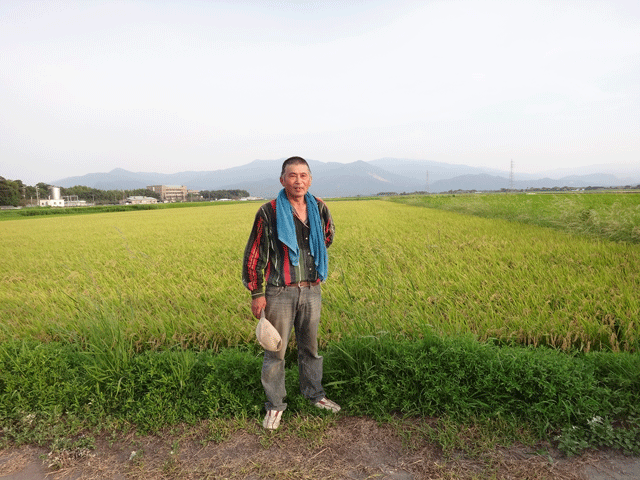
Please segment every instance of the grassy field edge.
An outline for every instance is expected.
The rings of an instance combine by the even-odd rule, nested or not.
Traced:
[[[465,337],[427,337],[413,341],[386,335],[354,338],[330,344],[325,351],[325,386],[330,396],[342,404],[344,414],[370,416],[385,422],[393,415],[443,418],[458,425],[473,423],[492,426],[507,432],[524,429],[537,439],[551,440],[568,455],[590,448],[611,447],[632,455],[640,453],[640,356],[626,353],[592,352],[572,355],[552,349],[499,346]],[[204,419],[261,418],[264,398],[260,383],[261,355],[255,346],[196,351],[179,348],[138,353],[112,337],[84,347],[68,342],[43,343],[31,340],[11,340],[0,344],[0,419],[2,426],[1,443],[5,445],[49,441],[71,436],[86,428],[96,429],[105,423],[152,433],[171,425],[194,423]],[[315,409],[299,395],[294,348],[288,354],[287,388],[290,412],[305,414]]]

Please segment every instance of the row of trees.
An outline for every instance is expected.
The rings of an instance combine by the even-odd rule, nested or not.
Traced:
[[[130,190],[102,190],[85,186],[76,186],[67,188],[61,188],[61,196],[76,196],[80,200],[84,200],[89,203],[100,204],[108,204],[119,203],[130,196],[141,196],[152,197],[161,200],[160,194],[145,188]]]
[[[75,197],[79,200],[84,200],[88,203],[101,205],[120,203],[130,196],[144,196],[151,197],[161,200],[160,194],[145,188],[130,190],[102,190],[85,186],[76,186],[68,188],[60,187],[61,197]],[[41,182],[34,186],[25,185],[21,180],[10,180],[0,177],[0,206],[12,206],[16,207],[37,204],[37,200],[49,198],[50,192],[48,184]],[[190,199],[194,201],[226,199],[237,199],[251,196],[246,190],[233,189],[231,190],[205,190],[200,192],[199,196],[194,196]]]
[[[203,200],[228,199],[237,199],[249,197],[251,195],[246,190],[234,189],[229,190],[204,190],[200,191],[200,195]]]
[[[21,180],[9,180],[0,176],[0,206],[15,206],[15,207],[28,204],[30,198],[37,198],[37,187],[24,185]],[[38,187],[48,194],[48,185],[39,182]]]
[[[0,206],[17,206],[36,205],[38,199],[45,199],[50,197],[50,189],[48,184],[41,182],[34,186],[25,185],[21,180],[10,180],[0,177]],[[146,196],[160,199],[160,195],[146,188],[131,190],[103,190],[82,186],[76,186],[68,188],[60,188],[61,197],[77,197],[78,200],[84,200],[88,203],[99,204],[111,204],[118,203],[130,196]]]

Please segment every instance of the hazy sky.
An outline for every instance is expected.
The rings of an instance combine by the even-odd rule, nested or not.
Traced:
[[[215,170],[251,162],[300,155],[313,160],[347,162],[388,156],[509,169],[511,159],[521,173],[592,164],[640,164],[640,1],[443,0],[439,1],[359,0],[327,1],[238,1],[155,0],[119,1],[0,1],[0,176],[33,183],[117,168],[170,173],[188,170]]]

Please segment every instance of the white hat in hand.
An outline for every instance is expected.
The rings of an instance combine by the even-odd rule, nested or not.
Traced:
[[[264,349],[275,352],[280,350],[282,346],[282,340],[280,335],[273,325],[266,318],[263,310],[259,321],[256,328],[256,336],[259,343]]]

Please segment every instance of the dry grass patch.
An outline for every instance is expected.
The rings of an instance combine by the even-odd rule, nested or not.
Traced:
[[[45,468],[52,454],[46,450],[30,447],[0,451],[0,475],[9,480],[15,479],[30,466],[32,472],[40,472],[41,476],[33,476],[31,480],[72,478],[78,480],[117,479],[203,480],[234,479],[368,479],[413,480],[422,479],[445,480],[460,479],[467,480],[520,478],[529,479],[580,480],[585,465],[593,464],[595,457],[583,456],[566,459],[544,445],[540,447],[546,454],[537,454],[535,449],[518,445],[496,448],[479,456],[468,457],[460,452],[445,456],[440,447],[414,434],[408,444],[397,425],[384,424],[362,417],[331,416],[327,418],[292,415],[277,432],[266,432],[260,427],[259,419],[249,419],[245,422],[227,421],[225,440],[211,442],[206,438],[212,429],[224,428],[219,420],[213,425],[206,421],[192,427],[182,426],[154,435],[142,436],[133,432],[116,439],[110,434],[96,439],[96,448],[87,455],[72,451],[55,453],[63,462],[56,468]]]

